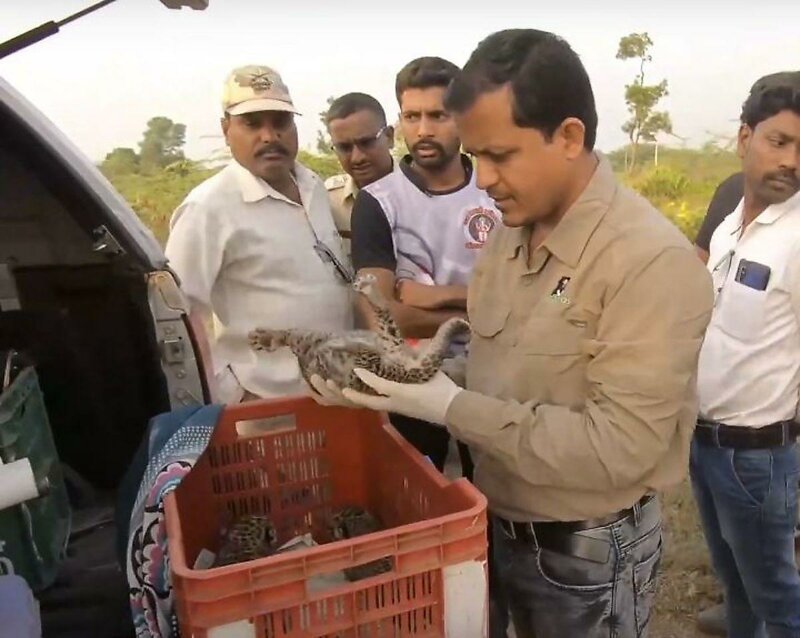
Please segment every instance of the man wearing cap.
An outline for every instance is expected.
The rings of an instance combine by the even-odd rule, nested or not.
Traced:
[[[257,354],[248,346],[247,335],[254,327],[291,328],[337,331],[352,328],[352,304],[342,248],[335,228],[324,184],[317,175],[296,162],[298,135],[294,120],[296,111],[287,88],[277,72],[265,66],[247,66],[233,70],[224,87],[222,128],[233,159],[227,167],[191,191],[172,216],[166,253],[196,314],[214,320],[213,350],[214,370],[218,381],[219,401],[230,403],[253,397],[274,397],[302,393],[304,389],[296,359],[288,349]]]
[[[363,93],[348,93],[338,98],[331,103],[325,118],[327,129],[331,139],[331,145],[345,173],[333,176],[326,181],[325,185],[328,191],[335,222],[349,258],[350,253],[351,219],[353,204],[360,189],[391,173],[393,168],[392,150],[394,139],[394,128],[388,125],[384,109],[374,97]]]
[[[743,107],[738,142],[744,177],[744,196],[734,212],[721,222],[711,237],[708,266],[715,284],[715,308],[700,352],[698,377],[699,417],[692,444],[690,466],[692,485],[715,571],[724,588],[729,637],[736,638],[800,636],[800,579],[795,562],[794,533],[797,517],[800,470],[796,440],[800,427],[797,422],[800,380],[800,71],[766,76],[755,83]]]

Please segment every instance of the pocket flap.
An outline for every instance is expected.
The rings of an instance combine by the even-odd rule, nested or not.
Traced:
[[[469,318],[472,331],[484,338],[490,338],[495,336],[502,331],[506,323],[510,313],[510,309],[501,305],[482,305],[474,309]]]

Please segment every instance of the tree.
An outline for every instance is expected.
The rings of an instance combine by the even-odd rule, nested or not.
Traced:
[[[662,98],[668,95],[667,80],[663,80],[657,84],[645,85],[645,65],[653,60],[649,52],[653,43],[647,32],[642,33],[633,33],[620,39],[616,58],[622,60],[639,59],[639,72],[632,83],[625,86],[625,99],[631,118],[622,126],[622,130],[628,135],[631,147],[630,157],[626,161],[626,169],[630,171],[636,165],[638,147],[641,141],[654,143],[659,132],[672,133],[672,124],[669,114],[664,111],[656,111],[655,107]]]
[[[316,148],[319,155],[331,155],[331,140],[327,132],[327,124],[326,120],[328,111],[335,99],[334,97],[330,96],[327,99],[327,108],[323,111],[319,113],[319,118],[322,126],[317,132]]]
[[[147,128],[139,145],[140,149],[139,162],[140,170],[145,173],[152,173],[170,164],[184,159],[182,148],[185,143],[185,136],[186,128],[184,124],[175,123],[167,117],[159,116],[150,119],[147,124]]]
[[[132,174],[139,172],[139,158],[135,151],[131,148],[117,147],[107,154],[100,167],[106,177]]]

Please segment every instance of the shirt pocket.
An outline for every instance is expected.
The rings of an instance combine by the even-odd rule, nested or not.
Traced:
[[[530,355],[561,356],[576,356],[584,354],[586,327],[569,322],[561,317],[533,317],[523,327],[523,331],[518,341],[518,345],[522,351]]]
[[[753,289],[738,282],[734,281],[722,290],[718,298],[719,304],[719,318],[717,324],[722,331],[734,338],[744,342],[752,341],[758,337],[762,330],[764,320],[767,292]]]
[[[489,303],[475,306],[469,316],[471,328],[474,333],[482,338],[489,339],[496,337],[504,330],[510,313],[510,308],[502,304]]]
[[[467,302],[467,312],[471,330],[474,336],[482,339],[491,340],[501,335],[507,334],[506,327],[510,314],[511,308],[510,295],[497,273],[492,274],[485,272],[480,261],[473,273],[472,280],[469,287]]]
[[[512,351],[514,355],[511,359],[516,362],[527,379],[529,394],[537,398],[539,402],[550,403],[580,410],[584,403],[588,387],[586,368],[589,359],[586,349],[586,327],[572,324],[563,317],[535,317],[530,319],[523,325],[516,344]]]

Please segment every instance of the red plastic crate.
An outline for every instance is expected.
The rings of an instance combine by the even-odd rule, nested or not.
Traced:
[[[486,500],[465,478],[450,482],[375,412],[321,407],[308,398],[250,402],[225,409],[206,452],[165,504],[170,559],[177,613],[184,638],[205,638],[212,635],[251,635],[260,638],[392,638],[445,636],[446,580],[455,572],[462,578],[486,578]],[[326,521],[331,511],[346,505],[360,505],[379,517],[386,531],[205,571],[191,569],[201,549],[218,550],[219,531],[231,518],[243,514],[267,514],[277,529],[279,544],[309,531],[319,543],[328,540]],[[392,560],[392,571],[372,577],[319,589],[315,578],[386,557]],[[289,425],[242,437],[236,423],[288,415]],[[251,623],[245,634],[220,632],[219,627],[245,620]],[[477,613],[485,609],[485,599],[468,602]],[[474,588],[474,596],[485,596],[485,585]],[[462,638],[480,638],[486,629],[482,629]]]

